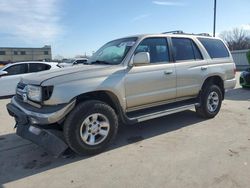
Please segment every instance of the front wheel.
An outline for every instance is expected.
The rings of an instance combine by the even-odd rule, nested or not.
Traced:
[[[200,106],[197,106],[196,108],[196,112],[201,116],[205,118],[212,118],[216,116],[220,110],[222,101],[222,92],[220,88],[216,85],[209,85],[202,91],[201,96]]]
[[[117,133],[118,127],[118,119],[116,114],[114,110],[108,105],[100,101],[88,101],[79,104],[69,115],[66,120],[64,126],[64,134],[66,141],[71,149],[80,155],[87,154],[95,154],[99,153],[105,149],[111,142]]]

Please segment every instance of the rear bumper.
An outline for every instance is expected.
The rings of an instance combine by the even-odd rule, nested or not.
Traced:
[[[228,80],[226,80],[224,82],[224,88],[227,89],[231,89],[235,88],[236,84],[236,78]]]

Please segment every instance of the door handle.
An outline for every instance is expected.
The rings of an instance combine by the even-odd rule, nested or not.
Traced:
[[[165,75],[169,75],[173,73],[173,70],[165,70],[164,73]]]
[[[207,66],[203,66],[202,65],[201,70],[205,71],[203,70],[207,70]]]

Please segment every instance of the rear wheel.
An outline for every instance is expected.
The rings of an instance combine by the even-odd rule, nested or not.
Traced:
[[[114,110],[108,105],[102,102],[98,101],[88,101],[79,104],[69,115],[66,120],[64,126],[64,134],[66,141],[71,149],[80,155],[87,154],[95,154],[103,151],[111,142],[117,133],[118,127],[118,119],[116,114]]]
[[[220,110],[222,101],[222,92],[220,88],[216,85],[209,85],[202,91],[201,96],[200,106],[197,106],[196,108],[196,112],[201,116],[205,118],[212,118],[216,116]]]

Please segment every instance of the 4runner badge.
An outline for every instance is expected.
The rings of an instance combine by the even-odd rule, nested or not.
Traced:
[[[23,101],[26,102],[27,102],[27,95],[26,94],[22,94]]]

